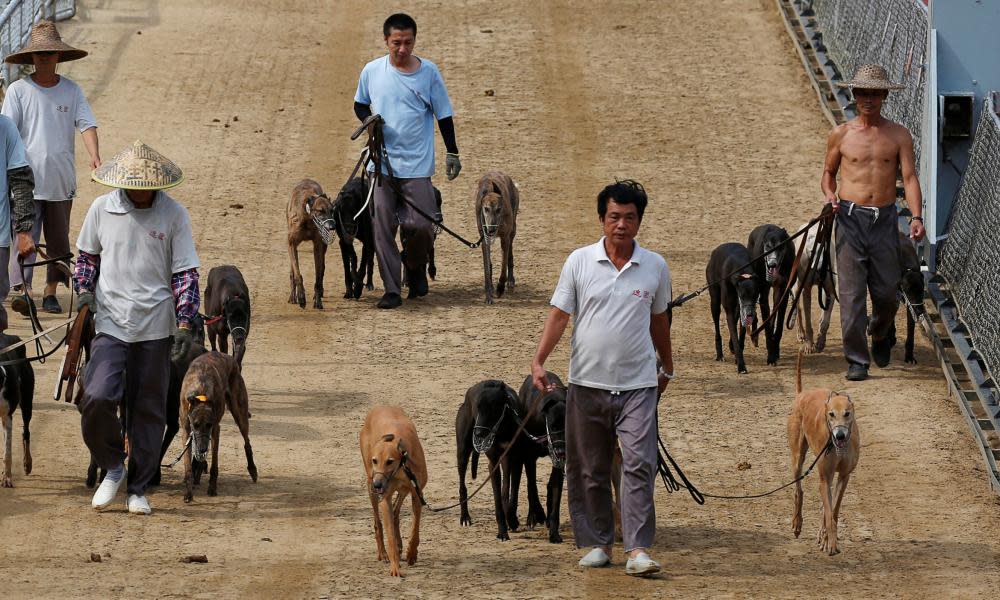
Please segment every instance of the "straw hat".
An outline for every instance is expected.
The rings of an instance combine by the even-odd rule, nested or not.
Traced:
[[[103,164],[92,172],[93,180],[104,185],[116,188],[138,190],[159,190],[173,187],[184,181],[181,169],[174,163],[142,142],[137,140],[128,148],[118,153],[109,161]]]
[[[87,56],[88,52],[73,47],[63,42],[54,22],[43,20],[35,24],[32,28],[29,43],[22,49],[9,55],[4,59],[7,63],[28,65],[33,64],[31,55],[36,52],[59,52],[58,62],[77,60]]]
[[[882,67],[876,64],[867,64],[859,67],[853,78],[847,82],[837,82],[838,87],[855,89],[894,90],[900,90],[906,87],[900,84],[892,83],[889,79],[887,71]]]

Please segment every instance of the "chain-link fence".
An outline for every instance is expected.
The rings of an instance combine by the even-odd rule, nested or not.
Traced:
[[[918,165],[921,146],[920,136],[926,84],[925,59],[928,31],[927,8],[918,0],[802,0],[803,8],[814,12],[827,55],[835,64],[843,79],[850,79],[858,67],[864,64],[875,63],[886,68],[892,80],[904,84],[906,89],[891,93],[883,108],[884,116],[905,125],[913,135]]]
[[[62,20],[73,17],[76,12],[76,0],[11,0],[4,5],[0,14],[0,59],[23,46],[28,41],[32,25],[41,19]],[[6,86],[20,77],[20,70],[17,66],[4,63],[0,71]]]
[[[948,236],[939,249],[939,265],[938,274],[944,277],[957,304],[962,318],[974,338],[975,346],[992,377],[1000,377],[1000,271],[1000,249],[996,232],[1000,230],[1000,121],[992,98],[987,98],[975,136],[968,166],[964,174],[950,217]]]

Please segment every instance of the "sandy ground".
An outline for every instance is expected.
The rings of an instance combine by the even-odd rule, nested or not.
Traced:
[[[457,494],[452,422],[466,387],[483,378],[500,377],[516,386],[525,375],[563,257],[599,236],[594,205],[597,190],[616,176],[644,182],[652,197],[640,242],[668,257],[677,293],[701,286],[708,253],[719,242],[745,239],[752,226],[769,221],[793,228],[818,212],[818,179],[827,127],[771,2],[763,0],[595,3],[450,1],[383,2],[296,0],[222,1],[82,0],[78,18],[61,26],[67,40],[93,55],[62,70],[84,87],[98,116],[105,159],[137,137],[178,161],[189,179],[174,195],[190,208],[203,266],[237,263],[253,291],[254,320],[245,367],[253,414],[251,433],[261,477],[250,483],[234,424],[222,426],[220,496],[183,504],[180,471],[166,473],[149,518],[91,511],[83,479],[87,460],[74,407],[50,400],[53,364],[40,367],[33,432],[35,472],[25,477],[15,448],[15,488],[0,490],[0,573],[4,597],[532,597],[996,597],[1000,590],[1000,502],[989,492],[974,444],[923,339],[918,341],[918,366],[893,365],[861,384],[845,384],[836,319],[826,354],[807,357],[806,384],[847,389],[857,401],[864,455],[847,492],[842,517],[842,555],[826,557],[814,545],[820,507],[814,478],[806,482],[805,531],[798,541],[790,533],[791,491],[756,501],[693,503],[687,495],[657,491],[657,555],[666,569],[662,578],[628,579],[618,550],[612,569],[581,573],[564,507],[562,545],[549,544],[542,530],[516,532],[506,544],[496,541],[489,490],[472,500],[473,527],[461,528],[455,511],[424,516],[419,561],[397,581],[375,559],[371,515],[358,454],[357,433],[368,407],[381,402],[402,404],[417,423],[429,461],[428,500],[443,505]],[[420,24],[418,53],[438,62],[454,103],[464,171],[454,183],[439,177],[448,222],[465,233],[474,230],[471,195],[479,173],[500,167],[521,183],[522,205],[516,249],[518,288],[493,306],[483,305],[481,256],[444,237],[438,243],[439,278],[428,297],[387,314],[374,309],[380,290],[345,302],[337,249],[330,251],[325,311],[289,306],[284,205],[297,179],[310,175],[335,192],[360,148],[347,139],[355,121],[350,107],[360,67],[381,52],[380,21],[397,7],[412,12]],[[733,362],[714,363],[707,297],[676,311],[674,338],[678,376],[660,407],[663,435],[691,478],[706,492],[739,494],[773,488],[790,478],[784,425],[793,390],[794,335],[786,336],[785,355],[778,367],[766,367],[762,349],[749,351],[749,375],[737,376]],[[78,151],[81,186],[75,228],[100,187],[86,180],[82,145]],[[566,370],[568,342],[549,361],[558,373]],[[187,554],[207,554],[208,564],[179,564]],[[307,290],[313,282],[311,261],[303,260]],[[101,564],[88,563],[92,551],[105,555]]]

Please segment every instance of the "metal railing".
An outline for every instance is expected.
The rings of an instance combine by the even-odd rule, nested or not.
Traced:
[[[32,25],[41,19],[64,20],[73,17],[76,13],[76,0],[9,0],[0,13],[0,59],[25,45],[29,38]],[[0,71],[5,86],[21,77],[21,69],[17,66],[4,63]]]

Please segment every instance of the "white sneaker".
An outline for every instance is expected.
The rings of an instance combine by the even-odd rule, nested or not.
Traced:
[[[640,552],[635,558],[629,558],[627,561],[625,571],[627,575],[642,576],[651,575],[660,571],[661,569],[660,565],[644,552]]]
[[[151,508],[147,499],[144,495],[140,496],[135,494],[129,494],[127,501],[127,506],[128,512],[132,514],[147,515],[151,514]]]
[[[123,472],[120,478],[116,481],[111,480],[109,477],[105,477],[96,491],[92,499],[92,507],[97,510],[102,510],[108,507],[114,500],[120,488],[127,477],[127,473]]]
[[[595,547],[582,558],[580,560],[578,564],[582,567],[594,568],[607,566],[610,562],[610,558],[603,548]]]

